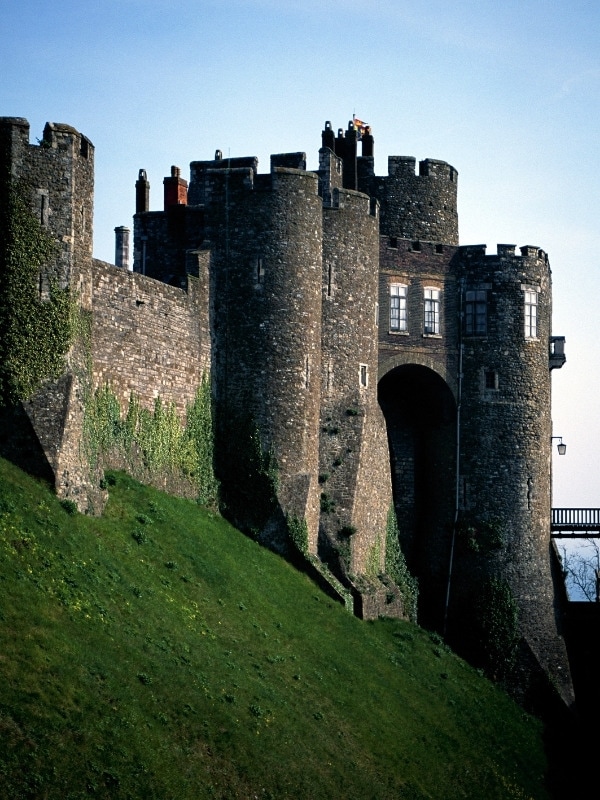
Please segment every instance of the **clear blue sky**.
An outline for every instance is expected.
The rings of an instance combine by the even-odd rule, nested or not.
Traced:
[[[41,137],[45,121],[69,123],[90,137],[96,148],[95,256],[114,261],[114,226],[131,225],[137,170],[146,168],[151,184],[151,208],[161,207],[163,178],[175,163],[187,178],[190,160],[213,158],[215,148],[232,155],[258,155],[262,172],[268,170],[270,153],[304,150],[314,168],[324,121],[343,128],[354,113],[373,127],[377,173],[386,175],[388,154],[445,159],[459,171],[460,243],[485,243],[493,253],[497,243],[540,246],[549,253],[554,279],[554,334],[567,336],[567,365],[553,374],[553,431],[567,442],[567,456],[554,458],[554,505],[600,506],[600,332],[595,323],[600,292],[600,118],[600,4],[587,0],[514,0],[498,1],[394,0],[134,0],[4,0],[0,6],[0,116],[24,116],[31,122],[31,142]]]

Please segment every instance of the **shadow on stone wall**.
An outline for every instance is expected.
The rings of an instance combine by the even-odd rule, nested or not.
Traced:
[[[54,474],[32,426],[29,418],[20,404],[14,406],[0,407],[0,455],[34,477],[47,481],[50,485],[54,486]]]

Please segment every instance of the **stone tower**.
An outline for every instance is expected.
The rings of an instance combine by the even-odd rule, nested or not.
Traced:
[[[206,176],[209,200],[206,204],[206,233],[212,245],[212,290],[215,298],[214,317],[213,380],[220,445],[217,456],[226,499],[239,525],[247,526],[253,497],[260,500],[258,487],[244,484],[243,471],[238,469],[241,449],[257,436],[266,458],[271,458],[277,470],[277,486],[272,506],[261,509],[262,517],[252,520],[258,535],[277,546],[285,515],[305,520],[312,549],[316,547],[319,511],[318,466],[321,354],[321,284],[323,233],[321,203],[317,193],[317,176],[305,171],[274,167],[270,174],[258,177],[251,167],[208,169]],[[237,427],[238,433],[232,439],[229,433]]]
[[[497,255],[487,255],[484,247],[460,247],[457,269],[460,313],[462,317],[459,344],[462,361],[460,432],[459,498],[462,516],[480,532],[480,551],[474,553],[472,540],[459,537],[457,567],[453,582],[456,618],[464,625],[474,600],[468,577],[479,571],[507,583],[519,607],[520,659],[543,670],[567,698],[570,694],[570,677],[561,637],[561,617],[552,580],[562,580],[553,561],[549,534],[551,514],[551,369],[556,365],[552,349],[551,323],[552,315],[551,273],[547,254],[538,248],[524,245],[516,255],[514,245],[497,245]],[[485,542],[486,523],[498,538]]]
[[[532,693],[540,675],[548,676],[568,705],[572,702],[571,678],[561,627],[561,610],[554,599],[560,579],[550,549],[551,487],[551,369],[565,362],[554,354],[551,327],[551,274],[547,256],[539,247],[522,247],[518,256],[514,246],[498,245],[497,255],[487,255],[485,246],[458,247],[457,171],[445,162],[428,159],[420,163],[417,175],[413,157],[389,157],[387,177],[374,176],[371,157],[357,158],[360,187],[381,202],[380,251],[379,400],[386,419],[394,495],[402,545],[410,568],[420,578],[420,623],[444,633],[463,653],[476,661],[481,655],[471,633],[482,642],[487,621],[478,617],[483,596],[491,587],[507,601],[502,635],[496,631],[497,643],[517,640],[513,669],[520,672],[518,694]],[[515,622],[511,635],[509,617]]]
[[[50,260],[41,267],[39,275],[39,301],[48,302],[51,288],[67,289],[81,319],[90,312],[92,304],[91,272],[93,222],[94,148],[89,139],[67,124],[46,123],[41,142],[35,145],[29,144],[29,123],[22,118],[0,118],[1,177],[2,191],[6,197],[9,185],[17,188],[42,229],[47,231],[54,244],[54,251]],[[54,477],[57,493],[87,508],[99,494],[89,470],[85,468],[79,447],[83,420],[83,400],[84,355],[80,343],[74,339],[66,356],[63,376],[50,381],[23,403],[41,449],[40,459],[46,463]]]

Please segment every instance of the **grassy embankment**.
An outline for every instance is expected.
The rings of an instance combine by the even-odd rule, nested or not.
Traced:
[[[527,716],[500,691],[445,648],[439,638],[402,621],[359,622],[323,594],[305,575],[230,527],[224,520],[191,502],[172,498],[116,474],[105,515],[100,520],[81,516],[62,506],[47,488],[0,459],[0,795],[12,799],[132,798],[166,800],[275,798],[353,800],[486,798],[548,798],[542,783],[546,765],[539,722]]]

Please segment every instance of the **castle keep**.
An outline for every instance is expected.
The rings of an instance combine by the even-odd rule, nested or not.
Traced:
[[[215,465],[226,515],[274,549],[287,550],[290,526],[301,526],[305,555],[325,564],[353,594],[356,611],[365,617],[403,614],[402,595],[387,574],[390,509],[394,508],[407,569],[419,579],[419,622],[440,631],[467,653],[486,626],[474,612],[491,589],[515,612],[523,691],[537,674],[547,677],[570,704],[571,685],[553,579],[550,546],[551,484],[550,371],[564,362],[563,339],[551,332],[551,275],[547,254],[537,247],[501,245],[490,255],[484,245],[459,246],[456,169],[442,161],[390,156],[387,176],[375,175],[371,130],[323,128],[317,171],[307,170],[304,152],[272,155],[269,173],[259,174],[257,158],[243,157],[191,162],[189,183],[175,166],[163,181],[164,208],[150,211],[150,181],[142,168],[136,181],[131,265],[128,228],[117,228],[116,266],[92,257],[93,144],[70,126],[47,124],[41,144],[31,145],[25,119],[1,118],[2,181],[23,180],[33,215],[58,243],[55,258],[40,273],[40,299],[53,279],[67,287],[90,322],[89,354],[80,342],[68,351],[65,372],[22,403],[61,496],[73,499],[82,510],[103,498],[82,449],[86,395],[108,385],[125,411],[132,395],[150,410],[158,397],[184,417],[204,376],[210,375],[215,427]]]

